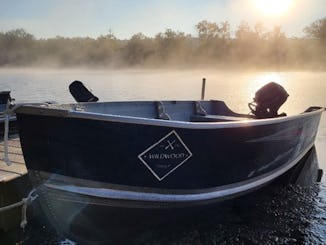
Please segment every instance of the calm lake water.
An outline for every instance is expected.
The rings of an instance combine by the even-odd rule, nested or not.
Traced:
[[[279,110],[288,114],[300,113],[310,106],[326,106],[326,72],[279,72],[271,71],[267,72],[245,71],[181,70],[121,70],[115,71],[93,70],[57,70],[1,69],[0,74],[0,90],[11,90],[16,102],[34,102],[55,101],[61,103],[73,102],[73,97],[69,94],[68,85],[76,79],[85,82],[102,101],[137,100],[187,100],[200,99],[202,78],[207,78],[205,99],[215,99],[224,100],[230,108],[237,112],[246,113],[250,112],[247,105],[253,98],[256,90],[268,82],[275,81],[283,85],[290,95],[286,103]],[[298,243],[315,244],[326,244],[326,181],[325,175],[321,184],[315,186],[310,190],[292,189],[280,194],[280,198],[285,196],[290,198],[290,202],[295,202],[303,207],[295,206],[290,210],[276,200],[262,201],[262,206],[258,207],[254,217],[261,225],[254,224],[247,214],[235,217],[242,220],[211,223],[205,221],[201,228],[193,227],[177,231],[168,238],[160,233],[146,232],[139,239],[140,243],[155,244],[173,243],[177,244],[201,242],[200,244],[248,244],[248,238],[251,243],[260,244],[263,240],[265,244],[294,244]],[[320,167],[326,171],[326,116],[324,112],[320,125],[316,141],[317,154]],[[268,208],[275,210],[271,203],[276,204],[279,213],[268,213]],[[242,237],[242,233],[250,234],[251,238]],[[282,231],[282,227],[288,228],[291,232]],[[305,224],[303,229],[299,224]],[[270,219],[266,222],[266,216]]]

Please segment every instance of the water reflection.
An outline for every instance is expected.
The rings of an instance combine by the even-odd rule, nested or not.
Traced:
[[[135,239],[135,244],[326,244],[325,234],[322,230],[325,224],[320,219],[316,220],[315,216],[315,209],[318,190],[318,186],[308,189],[291,186],[269,196],[262,197],[256,204],[248,206],[234,207],[228,210],[223,210],[223,213],[217,212],[204,213],[200,216],[192,217],[191,221],[180,222],[172,227],[167,225],[150,230]]]

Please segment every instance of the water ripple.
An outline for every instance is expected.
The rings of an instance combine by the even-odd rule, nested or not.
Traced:
[[[303,188],[299,186],[291,186],[276,192],[271,196],[267,195],[254,204],[239,207],[235,206],[220,213],[211,213],[206,217],[204,213],[199,217],[194,217],[192,220],[173,225],[173,228],[169,228],[165,225],[142,234],[135,240],[135,244],[204,244],[308,244],[326,244],[326,185],[324,183],[319,185],[317,184],[310,188]]]

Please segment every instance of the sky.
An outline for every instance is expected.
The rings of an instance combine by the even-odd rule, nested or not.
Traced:
[[[276,2],[280,7],[286,0],[172,0],[48,0],[0,0],[0,32],[21,28],[32,34],[37,38],[49,38],[57,36],[70,37],[91,37],[95,38],[112,32],[118,39],[129,39],[132,35],[140,32],[148,36],[152,37],[168,28],[196,36],[195,24],[203,20],[219,23],[227,20],[231,25],[231,29],[234,33],[242,20],[247,21],[252,27],[257,22],[261,22],[269,30],[279,24],[288,37],[296,36],[301,38],[303,28],[320,18],[326,17],[326,0],[291,0],[290,6],[281,13],[269,13],[270,6],[265,6],[270,2]],[[257,2],[261,3],[259,8]],[[264,4],[263,10],[260,6]]]

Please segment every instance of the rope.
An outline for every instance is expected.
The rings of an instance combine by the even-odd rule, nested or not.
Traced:
[[[0,208],[0,213],[4,211],[5,211],[22,206],[22,214],[20,226],[23,230],[27,224],[27,206],[31,204],[38,196],[38,194],[35,194],[36,190],[37,189],[32,189],[27,196],[20,201],[16,203],[7,206],[1,207]]]

